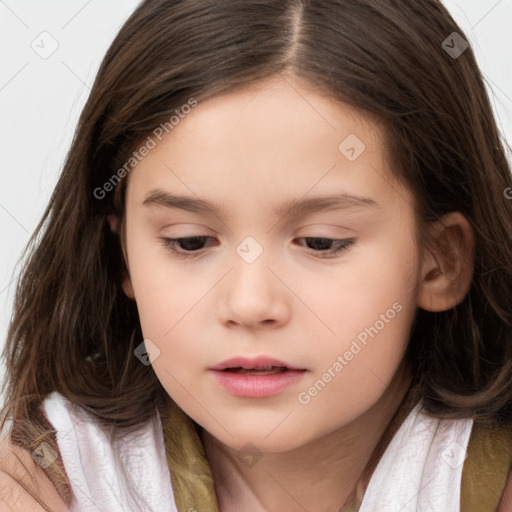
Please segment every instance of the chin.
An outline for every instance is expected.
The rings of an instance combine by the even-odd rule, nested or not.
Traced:
[[[218,432],[216,428],[208,433],[212,436],[215,437],[218,441],[234,450],[241,452],[272,453],[284,452],[292,450],[304,444],[308,443],[311,439],[298,437],[296,432],[283,431],[279,433],[268,433],[273,431],[266,426],[258,430],[253,424],[251,429],[245,431],[239,428],[235,431],[231,430],[229,432],[231,436],[224,431]]]

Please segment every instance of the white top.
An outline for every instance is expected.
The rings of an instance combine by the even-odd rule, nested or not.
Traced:
[[[109,431],[101,428],[87,412],[66,399],[55,391],[43,401],[42,407],[49,421],[55,429],[58,447],[76,500],[69,512],[178,512],[175,503],[165,453],[165,448],[160,417],[158,412],[145,424],[132,434],[127,435],[113,446],[109,441]],[[117,469],[122,465],[126,468],[128,482],[123,477],[123,473]]]
[[[451,420],[434,418],[421,412],[421,404],[417,404],[402,424],[388,446],[370,480],[359,512],[460,512],[461,479],[464,461],[467,457],[467,448],[473,424],[473,419]]]
[[[128,435],[114,446],[109,443],[107,434],[88,413],[55,392],[45,399],[42,407],[50,422],[57,431],[57,442],[76,500],[69,512],[178,512],[175,504],[166,457],[161,421],[158,412],[134,434]],[[371,477],[359,512],[460,512],[460,497],[462,470],[473,423],[471,419],[458,420],[436,419],[422,413],[420,403],[409,414],[391,441]],[[118,469],[123,463],[130,479],[126,482]]]

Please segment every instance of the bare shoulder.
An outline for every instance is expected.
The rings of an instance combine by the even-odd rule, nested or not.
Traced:
[[[12,443],[9,438],[4,435],[0,437],[0,505],[8,505],[10,510],[18,512],[29,511],[39,511],[64,512],[68,510],[50,479],[32,457],[30,452]]]
[[[512,469],[511,467],[505,486],[497,511],[498,512],[512,512]]]

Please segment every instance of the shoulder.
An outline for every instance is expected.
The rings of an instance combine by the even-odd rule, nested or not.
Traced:
[[[40,473],[37,472],[38,467],[28,451],[12,443],[9,437],[3,434],[0,438],[0,471],[4,473],[14,474],[29,473],[33,472],[40,476]]]
[[[56,488],[40,466],[35,461],[29,451],[12,443],[9,438],[4,435],[0,439],[0,504],[7,505],[11,503],[16,503],[17,507],[21,504],[26,504],[25,510],[33,510],[35,505],[43,503],[55,512],[67,511],[67,507]]]
[[[56,437],[57,431],[49,420],[43,405],[50,399],[46,397],[40,405],[32,410],[30,418],[20,419],[16,421],[11,425],[9,433],[5,432],[1,434],[0,455],[0,469],[4,474],[4,478],[8,477],[12,478],[20,485],[27,485],[25,479],[31,481],[36,488],[40,487],[54,497],[62,500],[68,505],[72,500],[72,490]],[[55,401],[58,395],[54,393],[49,401]]]

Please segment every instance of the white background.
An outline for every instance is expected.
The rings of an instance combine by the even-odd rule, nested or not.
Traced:
[[[88,96],[95,74],[108,47],[122,24],[138,4],[138,0],[44,0],[0,0],[0,237],[0,351],[4,346],[8,323],[11,315],[15,279],[14,266],[43,212],[55,184],[69,146],[79,114]],[[508,143],[512,145],[512,66],[510,50],[512,46],[512,0],[445,0],[445,4],[468,37],[489,86],[499,126]],[[42,58],[30,47],[45,30],[58,42],[58,49],[47,59]],[[0,361],[0,382],[5,369]]]

